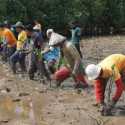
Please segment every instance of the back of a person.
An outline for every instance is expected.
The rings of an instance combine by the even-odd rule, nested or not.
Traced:
[[[71,29],[71,36],[72,34],[71,38],[71,42],[74,44],[79,44],[80,40],[81,33],[81,29],[78,27]]]
[[[34,47],[39,49],[39,47],[40,49],[43,43],[43,37],[41,33],[37,32],[33,32],[32,36],[31,37],[34,43]]]
[[[108,78],[112,76],[113,74],[116,81],[118,78],[119,80],[120,74],[118,73],[122,73],[125,69],[125,56],[121,54],[114,54],[109,56],[99,63],[99,64],[101,67],[103,71],[102,77],[104,78]]]
[[[55,61],[59,59],[59,57],[60,49],[58,48],[53,48],[53,50],[46,53],[44,55],[45,60],[49,61],[54,60],[55,60]]]
[[[114,64],[119,70],[123,70],[121,69],[125,68],[125,55],[119,54],[113,54],[109,56],[99,63],[100,66],[104,68],[105,68],[109,69],[107,68],[111,69],[111,68]]]
[[[12,31],[8,29],[6,27],[3,32],[4,37],[5,35],[6,41],[10,47],[12,47],[16,45],[16,39],[12,32],[10,32]]]
[[[66,61],[68,62],[71,67],[72,68],[73,68],[76,60],[81,60],[80,54],[79,53],[73,44],[69,42],[67,42],[65,47],[63,49],[64,56]]]

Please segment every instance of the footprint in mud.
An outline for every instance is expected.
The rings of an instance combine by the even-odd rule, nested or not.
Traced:
[[[21,93],[19,93],[19,97],[28,96],[31,94],[24,92]]]

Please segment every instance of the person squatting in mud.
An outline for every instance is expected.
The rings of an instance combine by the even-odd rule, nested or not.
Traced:
[[[58,65],[58,70],[52,75],[52,79],[57,81],[57,86],[60,86],[61,82],[63,81],[71,75],[74,79],[76,84],[75,85],[76,89],[77,88],[81,86],[84,88],[88,87],[88,85],[84,77],[85,76],[81,58],[79,53],[75,47],[72,43],[67,41],[65,37],[61,35],[56,33],[52,30],[48,29],[47,31],[47,35],[49,39],[49,46],[55,47],[59,47],[60,49],[60,54],[61,52],[60,59],[64,58],[65,62],[64,66],[59,68],[59,67]]]
[[[100,110],[103,116],[104,115],[111,115],[111,112],[115,105],[118,101],[122,94],[125,89],[125,80],[124,82],[125,74],[125,55],[119,54],[112,54],[106,58],[97,65],[93,64],[88,65],[85,70],[86,74],[87,75],[89,80],[94,80],[95,89],[95,93],[97,104],[100,105]],[[114,96],[112,98],[111,102],[108,102],[110,103],[106,105],[104,101],[105,97],[105,89],[108,81],[110,77],[113,77],[114,81],[115,81],[116,89]]]

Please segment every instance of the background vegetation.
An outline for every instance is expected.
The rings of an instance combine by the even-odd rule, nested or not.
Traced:
[[[64,29],[71,21],[78,20],[84,29],[86,36],[87,34],[89,35],[98,33],[109,34],[112,28],[116,32],[120,32],[125,26],[125,0],[0,0],[0,21],[8,20],[12,23],[14,23],[19,20],[23,21],[25,23],[31,22],[36,19],[40,21],[44,27],[53,27],[60,30]]]

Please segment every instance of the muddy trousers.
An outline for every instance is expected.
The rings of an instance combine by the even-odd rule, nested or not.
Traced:
[[[30,79],[34,79],[34,76],[35,72],[39,71],[38,72],[38,73],[41,79],[42,77],[43,79],[43,76],[47,77],[47,79],[50,79],[49,75],[45,67],[44,61],[41,59],[40,61],[37,56],[34,52],[32,52],[28,54],[27,57],[28,62],[27,65],[27,71],[29,75],[29,76]]]
[[[21,51],[16,51],[10,58],[10,65],[13,72],[14,73],[16,73],[16,63],[19,62],[20,66],[22,71],[25,71],[25,54],[20,52]]]
[[[44,60],[38,60],[38,64],[37,67],[39,74],[40,78],[43,78],[44,75],[47,79],[48,80],[50,80],[50,72],[49,72],[47,67],[46,69],[46,66],[44,62]]]
[[[3,61],[7,61],[9,57],[10,59],[11,55],[13,55],[16,50],[16,46],[12,47],[7,47],[7,45],[4,45],[2,49],[2,57]],[[9,59],[9,61],[10,61],[10,60]]]
[[[30,52],[27,56],[26,66],[28,74],[30,79],[33,79],[34,77],[34,73],[36,72],[37,68],[36,64],[37,60],[36,56],[34,52]]]

